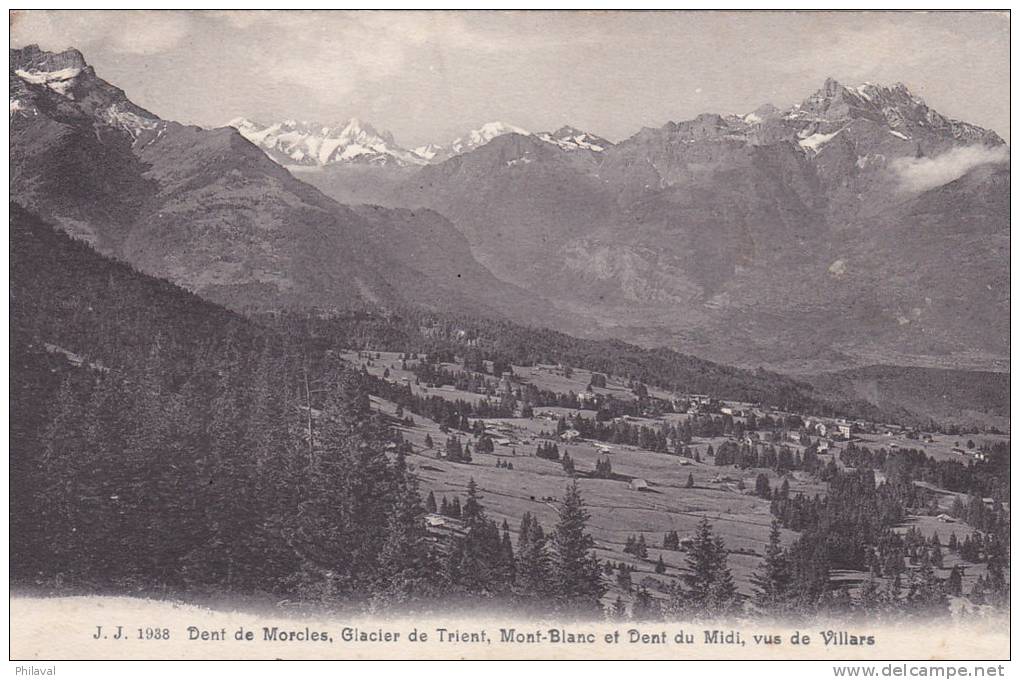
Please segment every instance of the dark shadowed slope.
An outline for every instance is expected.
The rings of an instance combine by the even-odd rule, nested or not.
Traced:
[[[233,128],[207,130],[166,121],[132,104],[121,90],[98,78],[76,50],[55,54],[30,47],[11,51],[12,198],[75,236],[86,239],[102,252],[124,259],[148,273],[170,279],[206,297],[237,308],[316,307],[331,309],[420,304],[433,308],[497,314],[508,309],[539,321],[553,312],[532,295],[499,282],[463,247],[463,237],[434,212],[350,208],[337,203],[277,165]]]

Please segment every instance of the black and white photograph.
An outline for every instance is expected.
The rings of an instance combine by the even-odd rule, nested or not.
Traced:
[[[18,676],[55,675],[61,660],[411,659],[1004,660],[1010,659],[1010,11],[9,10],[9,648]]]

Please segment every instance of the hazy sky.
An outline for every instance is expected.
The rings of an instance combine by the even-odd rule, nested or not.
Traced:
[[[165,118],[212,127],[240,115],[267,122],[288,118],[334,122],[356,116],[394,133],[399,143],[410,146],[432,141],[442,143],[486,121],[499,120],[539,132],[570,123],[617,141],[644,127],[691,118],[702,112],[745,113],[768,101],[784,107],[804,99],[830,75],[848,84],[903,82],[943,114],[993,129],[1009,140],[1009,19],[1006,13],[918,13],[442,12],[64,12],[28,11],[11,18],[12,47],[35,43],[49,50],[77,47],[103,78],[120,87],[136,103]]]

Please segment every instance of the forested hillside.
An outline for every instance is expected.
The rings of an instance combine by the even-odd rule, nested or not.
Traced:
[[[507,533],[488,520],[477,498],[466,500],[462,533],[437,541],[426,537],[423,502],[396,435],[382,416],[370,409],[364,378],[300,335],[267,330],[165,282],[146,277],[57,232],[17,206],[12,206],[11,237],[13,325],[12,378],[11,507],[12,577],[17,581],[118,590],[129,587],[289,593],[308,600],[393,602],[426,601],[440,594],[459,593],[463,601],[510,590],[513,557]],[[597,612],[598,578],[588,562],[582,509],[576,491],[565,499],[559,540],[574,546],[571,563],[550,570],[558,609]]]
[[[713,362],[666,348],[644,348],[620,341],[579,338],[555,331],[469,315],[452,315],[405,307],[388,314],[365,312],[335,313],[282,313],[257,317],[263,325],[302,329],[301,333],[322,347],[372,348],[449,357],[460,356],[471,364],[485,359],[502,364],[533,365],[537,363],[555,363],[621,377],[669,392],[706,394],[716,398],[764,404],[787,411],[854,418],[914,426],[920,424],[940,429],[985,427],[990,423],[963,415],[960,409],[947,409],[945,399],[937,406],[903,389],[878,392],[856,389],[859,372],[825,374],[808,379],[791,377],[761,368],[750,370]],[[980,381],[982,373],[956,371],[959,380],[969,375]],[[909,372],[913,369],[900,369],[897,373]],[[918,376],[927,372],[917,369]],[[961,417],[948,417],[951,412]]]
[[[476,454],[492,454],[492,440],[483,431],[484,404],[425,398],[343,362],[339,348],[386,344],[476,366],[483,361],[567,361],[675,389],[702,389],[797,408],[836,408],[796,381],[763,371],[747,372],[664,352],[590,341],[515,326],[418,314],[399,318],[292,314],[249,320],[104,256],[12,205],[11,232],[12,345],[11,518],[12,579],[62,589],[272,594],[335,606],[383,608],[468,607],[498,599],[502,606],[600,617],[610,575],[629,597],[631,618],[683,618],[740,611],[746,607],[727,565],[731,552],[704,516],[686,548],[686,564],[661,601],[630,587],[631,565],[598,560],[577,478],[583,475],[563,448],[564,496],[548,532],[529,511],[517,516],[516,544],[508,522],[492,519],[473,477],[451,507],[419,492],[423,450],[402,439],[418,418],[473,436]],[[814,441],[800,455],[760,459],[746,443],[720,443],[712,465],[813,474],[828,486],[824,497],[773,487],[763,471],[754,491],[777,519],[747,605],[762,613],[848,611],[929,612],[946,607],[946,593],[961,594],[960,572],[944,583],[933,573],[941,550],[915,531],[901,537],[892,530],[910,514],[940,512],[919,482],[968,496],[969,505],[956,501],[949,512],[978,530],[958,548],[961,559],[986,565],[972,588],[973,602],[998,603],[1007,586],[1009,520],[1000,500],[1008,497],[1008,444],[991,449],[984,463],[939,463],[919,453],[874,451],[852,445],[822,468]],[[622,443],[623,425],[588,422],[578,414],[571,422],[581,437]],[[633,444],[686,458],[692,425],[672,429],[661,447],[638,438]],[[833,569],[870,570],[873,576],[853,601],[847,589],[832,582]],[[446,465],[471,465],[470,449],[455,436],[447,442]],[[608,457],[589,479],[616,479]],[[801,535],[786,549],[780,543],[779,524]],[[370,402],[381,397],[396,407],[391,416]],[[552,444],[535,458],[561,458]],[[611,615],[629,615],[619,595]],[[426,516],[440,523],[439,533],[427,529]],[[892,579],[880,593],[874,578]],[[907,556],[921,568],[904,571]],[[900,574],[912,579],[901,593]]]

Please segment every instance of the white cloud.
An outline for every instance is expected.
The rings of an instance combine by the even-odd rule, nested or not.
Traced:
[[[926,158],[898,158],[890,163],[890,167],[897,176],[902,190],[916,192],[924,191],[950,182],[959,178],[975,167],[985,164],[1009,161],[1009,152],[1006,146],[987,147],[983,146],[968,146],[953,149],[936,157]]]
[[[342,11],[227,11],[210,14],[224,22],[227,29],[260,38],[268,48],[251,58],[259,64],[255,71],[274,81],[302,85],[324,96],[334,97],[355,91],[360,84],[375,82],[397,75],[417,60],[436,58],[436,54],[452,51],[482,55],[539,48],[543,45],[562,44],[564,38],[544,34],[540,31],[524,34],[499,29],[499,23],[486,24],[492,17],[459,12],[433,11],[426,12]],[[587,32],[573,39],[593,39]]]
[[[887,72],[891,68],[900,71],[943,57],[943,45],[954,38],[952,31],[931,26],[922,26],[912,22],[899,23],[892,21],[885,23],[848,26],[832,22],[839,18],[821,12],[802,15],[798,19],[804,22],[803,47],[776,60],[772,67],[791,73],[812,73],[819,77],[834,75],[845,77],[864,78]]]
[[[178,45],[192,29],[193,16],[187,12],[115,11],[98,11],[86,12],[30,10],[15,12],[11,22],[11,45],[37,43],[44,49],[61,50],[71,47],[86,49],[94,45],[101,45],[115,52],[134,54],[152,54],[167,51]]]
[[[298,85],[313,90],[321,96],[331,98],[352,92],[363,82],[377,81],[397,74],[408,62],[410,50],[428,40],[428,22],[408,20],[399,15],[367,12],[267,12],[233,11],[216,14],[233,30],[263,41],[268,49],[250,56],[256,66],[251,70],[272,81]]]

